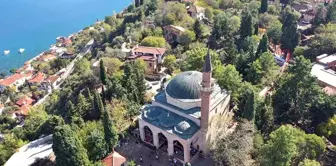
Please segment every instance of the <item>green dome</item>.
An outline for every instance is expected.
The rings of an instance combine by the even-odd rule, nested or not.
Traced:
[[[200,93],[201,86],[200,84],[202,80],[202,73],[197,71],[186,71],[188,72],[183,72],[174,77],[168,84],[166,88],[166,93],[170,96],[177,99],[199,99],[201,96],[201,91]]]

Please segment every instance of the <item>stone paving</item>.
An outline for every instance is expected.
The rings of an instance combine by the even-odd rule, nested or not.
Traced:
[[[151,149],[138,141],[138,142],[133,138],[131,138],[128,143],[129,144],[124,144],[120,147],[116,147],[115,150],[122,155],[129,161],[133,160],[136,162],[137,166],[174,166],[172,160],[171,160],[167,154],[160,151],[158,151],[159,157],[158,161],[155,155],[157,151]],[[212,159],[210,158],[203,158],[199,157],[190,165],[195,166],[213,166],[215,165]],[[184,166],[181,164],[177,164],[176,166]],[[143,161],[141,163],[140,159],[142,157]]]

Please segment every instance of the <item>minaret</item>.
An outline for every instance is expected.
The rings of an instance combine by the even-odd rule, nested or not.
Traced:
[[[210,109],[211,105],[211,98],[210,96],[213,90],[212,83],[211,84],[212,74],[212,70],[211,57],[208,49],[207,55],[205,57],[205,62],[203,68],[202,81],[201,86],[202,84],[201,93],[201,122],[200,126],[202,131],[206,132],[208,130],[209,116]]]

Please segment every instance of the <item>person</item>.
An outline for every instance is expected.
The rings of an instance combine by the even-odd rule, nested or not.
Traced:
[[[159,156],[158,158],[158,154],[156,154],[156,160],[158,160]]]
[[[140,158],[140,161],[142,164],[143,160],[142,155]]]

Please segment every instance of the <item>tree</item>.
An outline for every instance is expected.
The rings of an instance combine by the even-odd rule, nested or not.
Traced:
[[[194,24],[193,29],[195,33],[197,39],[200,39],[204,37],[205,32],[205,28],[203,24],[202,24],[200,20],[197,19]]]
[[[250,12],[244,11],[242,14],[240,29],[240,38],[243,39],[244,39],[249,36],[252,36],[253,32],[253,29],[252,16]]]
[[[117,133],[122,133],[127,130],[131,123],[128,115],[127,114],[127,106],[125,105],[129,104],[131,103],[128,103],[126,104],[124,101],[116,99],[113,99],[110,106],[109,104],[107,107],[107,109],[108,111],[111,116],[111,118],[115,127]]]
[[[267,142],[262,148],[261,153],[262,153],[261,162],[261,166],[268,166],[272,165],[283,166],[290,166],[291,161],[295,156],[298,153],[296,145],[297,141],[296,135],[294,133],[294,129],[292,126],[286,125],[287,126],[282,126],[270,134],[270,138]]]
[[[100,79],[104,86],[105,84],[106,86],[106,82],[107,76],[106,71],[103,60],[100,60]]]
[[[213,19],[213,14],[214,16],[212,8],[208,7],[205,9],[205,17],[211,20]]]
[[[104,106],[103,102],[100,95],[97,91],[94,91],[93,98],[93,105],[92,110],[90,114],[90,118],[95,119],[99,119],[101,116],[103,112]]]
[[[192,70],[196,70],[201,71],[203,67],[204,62],[204,58],[207,54],[208,50],[207,48],[198,48],[200,47],[187,51],[186,54],[187,58],[186,61],[188,65],[187,69]],[[212,62],[212,66],[215,68],[220,64],[219,57],[219,56],[215,51],[211,50],[210,49],[210,54]]]
[[[74,67],[74,71],[78,73],[79,74],[84,74],[88,72],[90,72],[90,67],[91,65],[89,61],[88,61],[85,57],[81,59],[76,62]]]
[[[326,17],[326,21],[329,22],[335,22],[336,20],[336,2],[332,2],[332,3],[328,5]]]
[[[292,9],[288,7],[286,7],[281,16],[282,24],[283,24],[282,28],[282,32],[281,41],[280,39],[282,49],[287,49],[291,52],[293,52],[296,46],[299,44],[300,40],[300,34],[298,30],[297,29],[297,21],[299,17],[299,15]]]
[[[256,96],[253,91],[254,90],[248,89],[243,93],[243,94],[240,100],[240,102],[238,106],[240,111],[243,118],[245,118],[250,121],[254,121],[255,116],[256,104]]]
[[[272,54],[268,52],[264,52],[266,53],[261,54],[260,58],[253,62],[248,70],[248,72],[247,79],[251,82],[255,84],[259,84],[260,83],[268,85],[269,84],[275,81],[278,71],[278,66],[276,63]]]
[[[334,115],[334,116],[327,120],[327,121],[320,124],[319,124],[318,128],[318,132],[322,135],[328,137],[333,136],[331,135],[336,135],[336,115]]]
[[[325,23],[326,19],[325,21],[326,18],[324,14],[324,13],[326,9],[323,5],[319,5],[317,10],[316,15],[313,20],[312,23],[313,25],[318,26],[321,24]]]
[[[319,159],[322,154],[325,150],[326,146],[322,138],[314,134],[306,134],[302,131],[290,125],[282,125],[281,127],[274,131],[270,134],[270,138],[267,142],[262,149],[262,158],[261,165],[285,165],[283,166],[292,165],[298,165],[300,161],[302,161],[305,159],[310,159],[312,160]]]
[[[255,123],[258,130],[261,130],[262,133],[267,133],[272,130],[274,115],[273,114],[274,110],[272,106],[272,100],[270,95],[267,95],[263,101],[259,103],[256,110]]]
[[[56,165],[61,166],[67,165],[68,166],[89,166],[90,164],[86,150],[81,143],[80,140],[73,131],[68,125],[62,125],[64,126],[60,126],[56,127],[55,132],[53,135],[53,146],[52,144],[53,151],[56,157]]]
[[[180,37],[180,43],[186,46],[190,44],[190,43],[196,39],[196,36],[194,32],[189,30],[186,30],[185,33],[184,31]]]
[[[311,62],[307,59],[301,56],[295,58],[296,63],[288,68],[288,74],[282,76],[280,80],[276,85],[276,91],[273,102],[274,103],[276,122],[281,123],[287,122],[288,123],[294,123],[299,125],[303,128],[309,127],[310,122],[311,124],[311,119],[307,118],[309,115],[309,109],[316,104],[321,102],[321,89],[318,85],[316,78],[312,77],[310,73],[312,66]]]
[[[25,124],[23,127],[26,139],[30,140],[34,140],[38,138],[39,137],[38,132],[40,127],[44,124],[48,117],[46,112],[45,111],[43,106],[41,104],[40,106],[36,106],[30,109],[28,116],[25,120]]]
[[[65,124],[65,123],[62,117],[55,115],[51,115],[51,117],[50,115],[46,121],[45,121],[43,125],[41,125],[38,131],[39,135],[49,135],[54,133],[55,129],[57,126],[61,126]]]
[[[163,65],[168,68],[169,73],[172,73],[176,65],[176,57],[173,55],[167,55],[164,60]]]
[[[117,58],[103,57],[102,60],[104,62],[104,66],[106,70],[106,74],[110,76],[114,74],[119,71],[120,67],[122,66],[123,62],[122,62]]]
[[[240,26],[241,22],[239,17],[237,16],[231,16],[224,12],[219,14],[215,16],[214,22],[213,29],[211,34],[209,43],[211,48],[228,48],[232,47],[233,44],[234,46],[234,41],[235,37],[239,31]]]
[[[278,45],[280,42],[282,34],[282,23],[279,21],[274,22],[271,26],[270,24],[270,26],[267,30],[267,35],[273,44]]]
[[[268,0],[262,0],[261,3],[260,10],[259,8],[259,13],[263,13],[267,12],[268,4]]]
[[[89,112],[91,108],[91,104],[85,97],[82,93],[80,93],[77,98],[76,109],[76,110],[80,116],[80,117],[84,117]]]
[[[217,67],[214,71],[214,77],[221,88],[231,92],[231,96],[233,101],[237,101],[238,95],[238,90],[240,87],[242,83],[242,76],[236,69],[234,65],[229,64],[225,66],[221,65]]]
[[[235,166],[243,166],[250,165],[250,160],[251,158],[250,153],[252,152],[253,146],[253,135],[255,131],[254,127],[252,123],[247,121],[242,121],[244,122],[239,123],[236,130],[231,134],[228,136],[224,137],[224,139],[216,139],[217,141],[215,142],[214,151],[214,158],[216,162],[216,165],[223,166],[228,166],[226,165]]]
[[[141,45],[145,46],[154,47],[165,47],[166,43],[164,38],[163,37],[149,36],[145,38],[144,38],[141,43]]]
[[[107,110],[105,109],[104,109],[102,121],[103,122],[104,132],[105,136],[104,136],[106,144],[106,150],[110,153],[117,144],[118,139],[118,135],[112,120]]]
[[[300,162],[298,166],[320,166],[320,163],[314,160],[305,159],[304,161]]]
[[[267,34],[264,34],[262,37],[262,38],[258,46],[256,55],[258,56],[256,57],[260,56],[258,55],[268,51],[268,39]]]
[[[92,130],[85,140],[85,145],[84,145],[88,151],[88,156],[91,161],[99,161],[109,153],[106,149],[106,144],[104,136],[104,133],[97,129]]]

